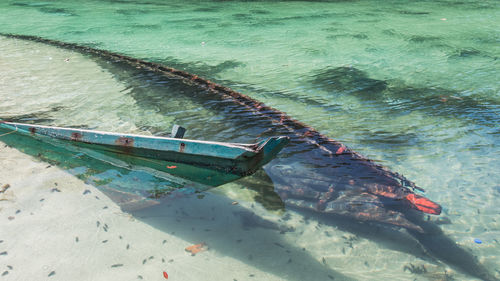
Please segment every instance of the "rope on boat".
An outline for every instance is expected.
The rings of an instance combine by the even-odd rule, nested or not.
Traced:
[[[16,129],[10,132],[2,134],[0,136],[1,137],[14,133],[18,131],[17,125],[15,128],[16,128]]]

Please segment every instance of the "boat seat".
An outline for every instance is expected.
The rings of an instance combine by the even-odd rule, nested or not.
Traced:
[[[184,134],[185,134],[186,130],[185,128],[178,125],[174,125],[172,128],[171,135],[172,138],[183,138]]]

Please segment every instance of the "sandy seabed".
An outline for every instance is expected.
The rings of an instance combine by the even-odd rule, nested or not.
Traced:
[[[227,272],[236,278],[251,271],[267,280],[283,280],[274,276],[256,270],[237,260],[220,256],[213,260],[214,251],[200,252],[194,257],[184,249],[193,244],[174,235],[168,234],[134,218],[129,214],[122,211],[119,206],[94,186],[88,185],[72,175],[56,167],[32,158],[0,142],[0,186],[9,186],[0,196],[0,278],[4,280],[164,280],[163,271],[167,272],[170,280],[228,280]],[[216,266],[218,270],[207,270]]]
[[[456,277],[465,277],[451,270],[429,264],[418,258],[404,253],[418,251],[418,245],[406,245],[407,249],[393,250],[379,246],[380,241],[361,238],[350,233],[306,218],[292,211],[286,223],[293,227],[293,231],[278,227],[272,221],[258,218],[255,214],[266,214],[251,203],[233,204],[235,198],[227,195],[223,196],[208,192],[202,200],[195,196],[177,197],[145,209],[127,213],[107,195],[97,188],[84,182],[60,168],[38,160],[0,142],[0,184],[4,189],[0,196],[0,280],[166,280],[163,271],[168,272],[168,280],[379,280],[387,278],[406,280],[446,280],[443,272]],[[403,269],[407,264],[426,265],[428,275],[415,275]],[[199,243],[206,243],[206,250],[191,256],[184,248]],[[394,241],[394,245],[404,244],[406,241]]]

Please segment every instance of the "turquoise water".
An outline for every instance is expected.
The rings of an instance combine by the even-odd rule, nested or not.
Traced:
[[[496,201],[499,197],[500,167],[499,138],[500,62],[499,1],[432,1],[412,2],[390,1],[375,4],[367,1],[348,2],[260,2],[88,1],[78,4],[71,2],[3,1],[0,5],[0,32],[31,35],[103,49],[185,70],[239,91],[282,111],[395,171],[399,172],[426,189],[426,196],[444,206],[444,215],[453,222],[439,227],[461,246],[468,249],[498,278],[500,245],[497,240],[500,233],[499,212]],[[4,39],[2,43],[2,82],[0,112],[9,117],[33,115],[54,125],[79,126],[109,130],[154,133],[168,131],[172,124],[181,122],[191,133],[190,137],[243,142],[253,141],[253,130],[228,126],[221,106],[208,107],[194,99],[187,89],[167,85],[161,79],[96,60],[98,66],[75,54],[66,64],[64,55],[36,46]],[[377,267],[361,268],[356,264],[357,254],[349,252],[341,258],[351,261],[353,265],[329,265],[335,270],[358,279],[369,276],[380,280]],[[332,238],[319,233],[310,233],[304,241],[296,240],[307,245],[327,248]],[[243,184],[235,183],[222,188],[220,192],[253,201],[239,190]],[[59,63],[30,63],[21,50],[31,50],[31,54]],[[402,266],[384,269],[394,276],[403,273]],[[209,122],[214,129],[208,135],[204,122]],[[70,63],[80,63],[80,71],[73,71]],[[481,246],[474,243],[473,238],[481,238],[484,242]],[[41,73],[40,79],[26,80]],[[369,234],[367,240],[378,241]],[[474,277],[459,275],[459,279]],[[266,256],[279,255],[273,251]],[[64,77],[71,72],[75,77]]]

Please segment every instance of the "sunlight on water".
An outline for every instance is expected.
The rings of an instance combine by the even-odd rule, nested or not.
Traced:
[[[185,70],[239,91],[282,111],[405,176],[427,190],[425,195],[445,207],[438,227],[459,246],[469,249],[492,274],[499,278],[499,210],[495,200],[500,197],[498,118],[500,111],[499,59],[500,54],[499,5],[497,1],[446,1],[412,2],[391,1],[375,4],[366,1],[350,2],[242,2],[88,1],[78,4],[71,1],[47,2],[11,0],[0,3],[0,32],[38,36],[107,50]],[[188,128],[187,137],[210,140],[252,142],[266,128],[263,122],[245,124],[246,112],[204,96],[203,92],[153,74],[87,55],[27,41],[0,37],[0,117],[30,120],[45,124],[147,134],[163,134],[176,123]],[[224,237],[233,241],[225,244],[212,233],[193,234],[189,223],[177,227],[178,236],[212,242],[215,251],[269,274],[266,280],[329,280],[328,275],[361,280],[390,278],[426,280],[443,280],[442,272],[447,271],[458,280],[476,279],[455,268],[432,261],[417,243],[403,236],[391,236],[392,242],[371,231],[370,227],[352,226],[344,221],[329,225],[291,210],[272,211],[274,198],[259,198],[259,177],[255,177],[226,185],[206,195],[206,200],[188,197],[173,207],[193,206],[183,217],[195,220],[199,213],[220,217],[214,222],[199,218],[200,227],[225,230],[224,220],[236,220],[252,232],[234,226],[235,234]],[[163,181],[146,174],[135,174],[105,166],[92,172],[69,170],[95,185],[104,179],[112,178],[128,191],[135,190],[130,179],[139,179],[144,191]],[[135,214],[167,234],[173,231],[154,217],[165,212],[166,204]],[[263,232],[276,226],[267,221],[290,224],[296,231],[279,235]],[[273,247],[235,242],[251,235],[262,238],[256,242],[277,241]],[[237,210],[226,207],[212,213],[213,206],[229,205],[233,199],[241,202]],[[423,264],[429,269],[425,274],[410,266]],[[209,259],[216,264],[223,261],[216,254]],[[285,155],[274,163],[288,164]],[[165,218],[170,225],[176,223],[175,217]],[[237,280],[252,279],[247,274]],[[249,209],[260,219],[247,214]],[[282,255],[287,247],[292,253]],[[484,243],[473,243],[479,237]],[[246,187],[257,186],[257,191]]]

